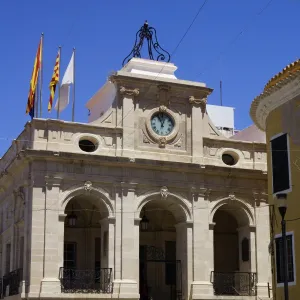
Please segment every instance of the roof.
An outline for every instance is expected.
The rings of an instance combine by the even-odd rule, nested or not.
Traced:
[[[270,79],[267,84],[266,84],[262,93],[255,98],[252,102],[250,111],[250,115],[253,121],[257,124],[256,119],[256,111],[261,100],[268,96],[272,94],[290,82],[297,77],[300,76],[300,59],[298,59],[292,63],[288,65],[280,72]]]
[[[299,59],[285,67],[283,70],[270,79],[266,85],[265,86],[264,91],[265,91],[272,87],[281,81],[285,79],[295,72],[300,70],[300,59]]]
[[[236,134],[230,137],[230,139],[244,141],[257,142],[262,143],[266,143],[266,137],[265,133],[258,128],[255,124],[253,124],[248,127],[240,131]]]

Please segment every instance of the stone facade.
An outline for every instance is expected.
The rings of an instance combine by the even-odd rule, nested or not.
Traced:
[[[133,58],[126,67],[111,76],[109,82],[86,104],[91,111],[89,123],[83,124],[54,120],[36,119],[26,124],[25,128],[0,161],[1,261],[1,275],[3,279],[3,295],[25,299],[94,298],[137,299],[145,297],[176,299],[231,299],[241,296],[245,299],[256,299],[256,292],[260,299],[268,298],[268,285],[270,281],[269,242],[269,209],[267,202],[266,147],[264,143],[246,142],[225,138],[215,128],[205,110],[207,99],[212,90],[201,83],[179,80],[173,74],[176,69],[175,65]],[[161,136],[152,130],[151,117],[158,112],[164,112],[172,118],[174,126],[169,135]],[[234,159],[234,165],[224,164],[224,154]],[[145,218],[149,221],[143,230],[142,223]]]

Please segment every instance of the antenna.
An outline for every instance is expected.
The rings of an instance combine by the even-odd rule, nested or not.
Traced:
[[[220,102],[221,106],[223,106],[222,95],[223,97],[222,92],[222,80],[220,80]]]

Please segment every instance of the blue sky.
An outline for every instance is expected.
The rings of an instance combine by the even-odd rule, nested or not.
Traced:
[[[22,130],[25,124],[30,118],[25,113],[30,77],[41,32],[45,33],[44,55],[43,118],[56,118],[56,112],[49,114],[46,109],[49,95],[48,85],[51,78],[58,46],[62,44],[62,75],[71,56],[72,48],[76,46],[76,110],[75,121],[87,122],[86,102],[102,85],[111,71],[120,69],[123,60],[132,49],[136,32],[146,19],[157,30],[159,42],[168,52],[173,52],[204,0],[130,0],[103,1],[99,0],[66,0],[62,1],[38,0],[1,0],[0,5],[0,25],[1,48],[0,63],[2,71],[0,73],[2,110],[0,140],[0,156],[4,153],[14,139]],[[178,66],[177,78],[204,82],[215,90],[208,100],[210,104],[219,104],[219,80],[223,80],[223,105],[236,107],[235,116],[236,127],[240,129],[250,125],[249,109],[252,99],[261,92],[265,83],[285,66],[298,58],[300,52],[299,23],[300,0],[273,0],[262,14],[258,14],[271,0],[209,0],[171,60]],[[60,115],[62,119],[71,120],[71,106]]]

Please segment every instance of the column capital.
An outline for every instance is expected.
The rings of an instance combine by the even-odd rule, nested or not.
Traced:
[[[58,215],[58,219],[60,222],[64,222],[66,217],[67,217],[67,214],[63,213],[61,213]]]
[[[210,224],[209,222],[209,230],[214,230],[214,228],[216,224],[215,222],[211,222]]]
[[[128,96],[133,98],[134,96],[138,96],[140,92],[138,88],[133,89],[129,89],[123,86],[121,86],[119,91],[120,91],[121,94],[127,96]]]
[[[207,98],[208,97],[198,98],[193,97],[195,96],[190,96],[189,99],[189,103],[197,107],[199,106],[201,108],[201,112],[204,114],[206,110]]]
[[[177,228],[175,229],[184,227],[187,228],[192,228],[193,226],[193,221],[185,221],[175,224],[175,228]]]
[[[45,176],[45,182],[47,187],[55,187],[60,186],[63,179],[63,178],[55,176]]]
[[[120,184],[122,191],[135,191],[138,185],[137,183],[123,182],[120,183]]]
[[[105,224],[106,223],[111,224],[115,224],[116,219],[114,218],[116,217],[107,217],[105,218],[100,220],[99,222],[101,226]]]

